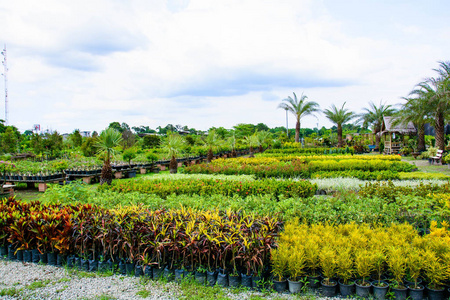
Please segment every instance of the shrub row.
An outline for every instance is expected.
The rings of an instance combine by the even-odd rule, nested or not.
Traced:
[[[448,223],[443,223],[441,228],[437,228],[437,223],[433,221],[429,235],[419,236],[412,226],[404,224],[400,225],[378,226],[372,228],[365,224],[358,225],[354,224],[334,225],[315,224],[310,226],[294,222],[287,223],[284,231],[281,235],[277,250],[272,252],[272,272],[278,280],[287,277],[294,281],[305,275],[315,276],[321,273],[327,282],[340,278],[344,284],[353,283],[355,279],[359,279],[360,285],[371,278],[379,282],[385,276],[394,280],[395,286],[400,288],[405,285],[405,279],[417,284],[419,277],[423,276],[432,288],[440,288],[449,277],[450,273],[450,233],[448,229]]]
[[[191,270],[205,269],[214,270],[220,266],[223,270],[241,271],[247,274],[260,273],[262,269],[267,266],[270,258],[269,252],[274,246],[281,224],[276,218],[266,217],[257,218],[250,214],[236,213],[229,210],[225,212],[213,211],[200,211],[184,208],[152,211],[137,206],[110,210],[88,205],[43,205],[39,202],[25,203],[12,198],[0,200],[0,247],[2,251],[7,244],[13,252],[36,250],[40,253],[54,253],[61,256],[74,255],[86,261],[93,260],[108,261],[111,266],[118,262],[142,266],[152,266],[159,269],[164,267]]]
[[[267,194],[272,195],[278,198],[281,194],[285,197],[297,197],[304,198],[313,196],[317,189],[317,185],[304,180],[297,181],[268,179],[251,181],[246,181],[215,179],[194,179],[186,178],[177,180],[163,179],[144,179],[138,180],[134,179],[128,180],[115,181],[110,185],[103,185],[99,187],[99,191],[110,190],[120,192],[131,192],[136,191],[141,193],[154,194],[162,198],[166,198],[171,194],[180,195],[182,194],[191,195],[195,194],[200,195],[211,195],[215,194],[227,196],[235,196],[246,197],[252,195],[262,195]]]
[[[413,170],[414,166],[405,162],[374,159],[373,160],[361,159],[347,159],[335,160],[331,159],[321,160],[312,160],[308,162],[303,158],[294,159],[290,161],[285,161],[272,158],[240,158],[238,159],[219,159],[207,164],[203,164],[193,165],[185,168],[184,172],[190,174],[195,174],[199,173],[204,174],[246,175],[253,175],[258,178],[278,177],[285,178],[291,178],[295,177],[304,178],[311,178],[313,172],[349,171],[356,170],[371,172],[378,171],[389,171],[393,173],[392,175],[385,175],[383,179],[391,179],[398,178],[395,172],[408,172]],[[341,173],[341,176],[346,173]]]

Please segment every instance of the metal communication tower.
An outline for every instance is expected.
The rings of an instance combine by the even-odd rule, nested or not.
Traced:
[[[6,43],[3,50],[1,53],[4,57],[2,63],[4,67],[4,72],[2,75],[4,76],[5,94],[5,125],[9,124],[8,123],[8,112],[7,108],[8,100],[7,79],[7,74],[8,70],[7,63],[7,56]]]

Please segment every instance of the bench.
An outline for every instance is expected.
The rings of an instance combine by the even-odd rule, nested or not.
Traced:
[[[437,152],[436,156],[432,157],[431,158],[431,163],[433,164],[437,163],[435,164],[442,164],[442,158],[443,150],[437,150]]]

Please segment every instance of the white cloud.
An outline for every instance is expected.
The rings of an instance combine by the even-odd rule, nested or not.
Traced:
[[[431,69],[437,66],[436,60],[445,60],[449,44],[443,37],[450,31],[449,25],[434,30],[403,20],[398,20],[392,24],[380,24],[383,35],[371,35],[375,28],[368,28],[368,35],[356,35],[348,30],[349,20],[338,15],[328,8],[328,1],[273,1],[245,0],[219,1],[201,0],[135,1],[131,2],[99,0],[67,1],[45,0],[40,2],[17,0],[0,5],[0,27],[8,49],[10,69],[10,122],[24,131],[36,123],[70,133],[75,127],[84,130],[101,130],[113,121],[126,122],[132,126],[147,125],[151,127],[164,126],[168,123],[186,125],[201,129],[217,126],[231,127],[238,123],[266,123],[270,126],[284,126],[284,112],[276,109],[277,104],[288,95],[304,92],[324,108],[347,101],[349,107],[359,110],[369,102],[383,100],[395,103],[424,77],[432,75]],[[321,115],[319,124],[329,125]],[[412,38],[425,33],[427,37],[423,39]],[[358,27],[370,26],[358,20]],[[314,117],[309,123],[316,123]]]

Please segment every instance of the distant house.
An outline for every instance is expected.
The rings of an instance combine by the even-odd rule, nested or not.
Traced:
[[[80,135],[83,137],[90,137],[91,135],[91,131],[80,131]]]
[[[394,125],[395,118],[391,116],[387,116],[383,118],[382,129],[380,133],[381,136],[384,141],[384,152],[387,154],[398,153],[403,146],[404,146],[403,141],[403,136],[408,135],[416,135],[417,131],[412,121],[407,124],[399,123]]]

